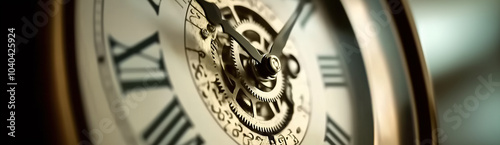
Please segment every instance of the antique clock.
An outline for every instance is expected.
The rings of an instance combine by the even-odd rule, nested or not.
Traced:
[[[400,1],[384,1],[340,0],[326,1],[304,0],[81,0],[67,3],[60,1],[60,5],[64,5],[64,17],[54,18],[53,37],[64,41],[54,41],[55,52],[73,57],[63,65],[62,69],[76,69],[62,74],[65,82],[78,91],[63,92],[59,95],[74,103],[69,109],[80,108],[71,113],[59,113],[71,123],[66,135],[66,143],[93,144],[161,145],[180,144],[237,144],[246,145],[335,144],[339,145],[350,144],[360,145],[375,144],[403,144],[420,142],[430,136],[431,143],[434,138],[427,128],[421,126],[422,122],[429,126],[433,125],[432,110],[420,108],[413,104],[426,101],[414,99],[414,91],[418,91],[408,71],[410,59],[402,48],[406,44],[400,36],[405,27],[401,27],[402,20],[394,16],[398,13],[406,15],[405,4]]]

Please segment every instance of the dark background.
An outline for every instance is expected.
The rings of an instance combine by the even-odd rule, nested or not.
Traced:
[[[47,106],[44,106],[45,98],[49,95],[42,86],[47,86],[51,84],[42,80],[45,74],[44,70],[48,69],[43,54],[48,50],[40,45],[43,29],[46,29],[47,25],[41,27],[37,27],[39,31],[33,38],[25,38],[30,42],[26,43],[16,44],[17,52],[15,56],[16,82],[17,82],[15,98],[15,139],[6,134],[11,131],[7,127],[9,122],[5,120],[10,117],[9,113],[10,111],[7,107],[10,96],[4,90],[4,101],[3,105],[6,110],[2,111],[3,117],[3,137],[2,144],[48,144],[48,137],[52,132],[47,119],[51,115],[47,113]],[[7,43],[8,28],[15,28],[16,38],[22,37],[22,28],[25,24],[22,20],[23,16],[31,22],[36,12],[41,10],[37,3],[37,0],[16,0],[14,1],[6,1],[3,5],[4,43]],[[7,59],[4,59],[4,63],[7,63]],[[5,90],[10,88],[6,85]]]

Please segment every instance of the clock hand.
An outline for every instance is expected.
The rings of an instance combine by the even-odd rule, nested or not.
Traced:
[[[273,44],[272,45],[270,50],[270,54],[278,56],[281,54],[282,50],[286,44],[292,29],[305,4],[307,2],[304,0],[300,0],[300,1],[295,11],[282,28],[275,39]]]
[[[211,24],[216,25],[221,25],[225,33],[227,33],[232,36],[253,59],[259,63],[263,60],[263,55],[260,54],[255,47],[248,42],[243,36],[234,29],[232,27],[229,23],[228,21],[222,19],[222,16],[220,11],[218,7],[213,3],[207,2],[204,0],[198,0],[196,1],[200,4],[204,11],[207,19]]]

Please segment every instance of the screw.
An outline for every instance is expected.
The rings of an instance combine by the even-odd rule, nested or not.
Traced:
[[[210,32],[206,29],[202,29],[200,33],[201,33],[201,34],[204,39],[210,36]]]
[[[272,71],[272,73],[276,74],[278,72],[281,70],[281,64],[279,58],[274,55],[270,55],[272,56],[269,56],[270,61],[268,62],[271,64],[269,64]]]
[[[273,79],[276,77],[277,73],[281,71],[281,64],[279,58],[274,55],[265,55],[264,58],[261,63],[257,64],[259,69],[259,73],[260,77],[268,79]]]
[[[207,24],[207,29],[210,33],[214,33],[216,30],[216,29],[213,25],[209,24]]]

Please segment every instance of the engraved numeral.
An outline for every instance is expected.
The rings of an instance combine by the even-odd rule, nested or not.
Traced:
[[[199,134],[195,133],[193,125],[188,117],[185,113],[181,105],[178,101],[176,97],[174,98],[153,122],[149,126],[143,134],[142,136],[145,141],[149,144],[153,145],[157,145],[161,144],[170,145],[182,144],[197,145],[204,144],[204,141]]]
[[[344,145],[349,144],[350,140],[350,138],[334,121],[328,116],[327,115],[326,129],[325,138],[325,142],[331,145]]]
[[[342,67],[340,66],[340,62],[337,56],[329,55],[321,55],[323,56],[318,56],[318,63],[319,63],[325,87],[345,86],[346,85],[345,80],[345,78],[343,74]]]
[[[147,89],[159,87],[167,87],[171,88],[170,83],[164,63],[163,55],[159,46],[159,42],[158,33],[155,33],[150,36],[130,47],[125,45],[121,43],[111,36],[109,36],[109,42],[113,58],[114,65],[116,70],[119,82],[121,84],[122,92],[125,93],[131,90],[136,89]]]

